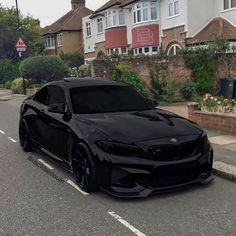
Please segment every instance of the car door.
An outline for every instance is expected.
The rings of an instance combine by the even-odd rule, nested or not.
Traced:
[[[57,157],[61,158],[61,160],[66,162],[69,160],[68,155],[68,148],[70,131],[69,120],[65,118],[65,114],[55,113],[57,112],[50,112],[47,108],[44,112],[47,129],[46,134],[47,132],[47,147],[48,151],[49,151]],[[61,87],[57,85],[51,85],[50,87],[49,85],[48,105],[61,104],[65,104],[65,108],[67,105],[65,94],[63,87]]]
[[[48,86],[45,86],[34,96],[33,103],[31,107],[32,113],[33,115],[29,118],[30,134],[32,139],[41,146],[46,147],[47,145],[47,118],[45,115],[45,112],[48,108],[49,102],[48,97],[49,99],[49,90]]]

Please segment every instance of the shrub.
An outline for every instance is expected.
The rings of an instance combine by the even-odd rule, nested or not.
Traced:
[[[166,79],[165,84],[163,87],[162,99],[167,102],[174,102],[178,99],[176,99],[176,95],[178,92],[180,88],[181,84],[180,82],[176,80]]]
[[[196,83],[192,80],[187,80],[183,86],[180,91],[184,99],[189,100],[191,100],[197,96],[197,88]]]
[[[9,89],[11,89],[11,85],[12,81],[9,80],[5,82],[4,87],[4,88]]]
[[[23,92],[23,78],[17,78],[11,82],[11,88],[14,94],[15,93],[22,94]],[[29,81],[27,80],[25,80],[26,84],[26,87],[29,87]]]
[[[113,80],[121,82],[131,86],[132,87],[138,92],[142,95],[146,97],[150,97],[150,92],[146,84],[139,76],[136,72],[134,72],[130,66],[124,63],[121,63],[121,62],[114,66],[114,67],[112,71],[112,76],[111,76]]]
[[[186,64],[192,71],[192,78],[196,85],[197,92],[200,96],[206,93],[212,92],[214,88],[216,83],[215,79],[216,65],[215,55],[210,48],[204,47],[206,48],[200,47],[197,47],[193,48],[188,48],[182,49],[182,51],[181,52],[184,58]]]
[[[22,73],[23,76],[28,79],[32,79],[34,83],[40,83],[44,81],[48,81],[59,80],[63,78],[66,74],[68,70],[68,68],[64,63],[60,57],[54,56],[35,56],[37,57],[32,57],[24,60],[20,65]]]
[[[79,68],[75,67],[69,69],[69,71],[68,76],[71,77],[78,77],[82,78],[91,76],[91,65],[87,64],[83,65],[82,64]]]
[[[211,112],[218,112],[229,113],[233,112],[236,105],[236,101],[234,99],[232,100],[230,99],[226,99],[222,96],[219,97],[213,96],[210,94],[206,94],[200,101],[199,103],[201,110],[205,110]]]
[[[78,67],[79,67],[84,64],[84,57],[82,53],[78,52],[73,52],[75,53],[71,53],[61,54],[60,56],[61,58],[67,66],[71,68]]]
[[[0,83],[4,83],[9,80],[12,80],[19,76],[20,73],[19,72],[18,66],[15,64],[10,60],[6,59],[2,59],[1,61],[0,59]]]

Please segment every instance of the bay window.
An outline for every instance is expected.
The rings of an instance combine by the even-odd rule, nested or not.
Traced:
[[[107,10],[109,11],[105,12],[105,24],[106,28],[112,27],[125,25],[125,14],[123,10]]]
[[[143,2],[135,4],[134,3],[133,10],[133,20],[134,24],[147,21],[156,20],[158,19],[158,8],[157,1],[151,1],[147,2]]]
[[[46,49],[51,48],[55,48],[55,37],[53,36],[46,36],[44,39],[45,48],[48,48]]]

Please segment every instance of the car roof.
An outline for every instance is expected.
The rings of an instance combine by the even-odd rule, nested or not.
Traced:
[[[51,82],[46,84],[47,85],[58,85],[63,86],[69,88],[79,87],[98,86],[125,86],[124,84],[114,81],[97,77],[91,77],[81,78],[73,77],[71,78],[65,78],[64,80]]]

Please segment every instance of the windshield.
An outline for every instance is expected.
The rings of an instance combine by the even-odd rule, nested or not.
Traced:
[[[115,112],[145,110],[154,109],[148,102],[145,98],[140,95],[133,89],[129,87],[123,86],[97,86],[95,87],[82,87],[74,88],[70,90],[72,102],[74,113],[79,114],[104,113]]]

